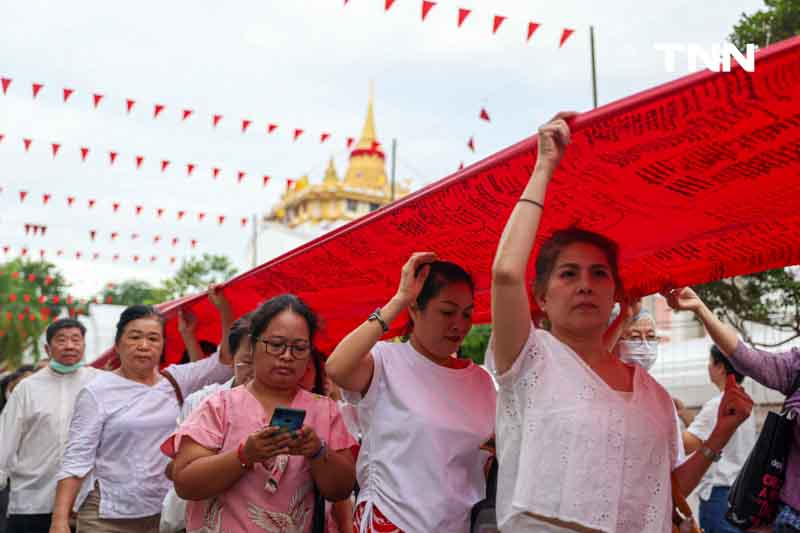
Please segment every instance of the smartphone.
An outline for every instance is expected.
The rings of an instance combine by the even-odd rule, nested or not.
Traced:
[[[306,414],[305,410],[281,407],[277,407],[274,411],[272,418],[270,422],[270,426],[280,428],[286,431],[296,431],[302,428]]]

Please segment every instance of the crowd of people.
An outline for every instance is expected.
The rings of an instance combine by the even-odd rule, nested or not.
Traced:
[[[55,320],[46,331],[47,366],[27,377],[19,373],[4,383],[5,404],[0,419],[0,475],[10,481],[8,533],[177,533],[247,532],[470,533],[473,507],[487,496],[487,474],[496,472],[496,529],[503,532],[572,532],[667,533],[673,531],[674,487],[684,496],[696,490],[701,500],[699,519],[706,533],[736,531],[724,518],[728,491],[755,439],[751,399],[740,385],[745,376],[787,395],[800,370],[800,350],[772,353],[748,347],[686,287],[663,293],[672,309],[693,312],[716,344],[709,358],[709,378],[719,391],[687,425],[682,407],[648,372],[659,353],[655,322],[636,302],[627,301],[619,272],[617,244],[602,235],[579,228],[564,228],[547,237],[535,258],[535,283],[529,291],[526,274],[549,182],[570,140],[569,114],[560,114],[539,129],[538,162],[506,225],[495,256],[491,281],[492,333],[486,357],[488,371],[457,354],[472,324],[475,284],[465,269],[428,252],[414,253],[401,270],[397,293],[339,342],[327,358],[314,346],[321,319],[295,294],[278,295],[237,319],[220,288],[209,288],[209,298],[219,311],[222,334],[215,348],[196,340],[191,313],[181,314],[179,328],[187,347],[186,360],[163,369],[164,319],[152,306],[134,305],[124,310],[117,325],[114,347],[121,366],[106,372],[85,365],[84,327],[74,319]],[[776,533],[800,531],[800,426],[795,423]],[[402,342],[380,340],[405,311],[410,321]],[[529,296],[534,299],[545,320],[531,320]],[[793,394],[786,405],[800,415],[800,394]],[[611,318],[615,302],[624,302],[616,319]]]

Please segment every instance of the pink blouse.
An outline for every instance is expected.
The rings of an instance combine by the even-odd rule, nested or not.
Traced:
[[[259,463],[245,473],[235,485],[227,491],[207,500],[187,502],[187,533],[242,532],[310,533],[314,509],[314,496],[310,460],[304,457],[283,455],[274,458],[266,464]],[[244,386],[221,391],[209,397],[161,446],[163,452],[174,459],[183,437],[188,436],[202,446],[222,453],[237,449],[240,443],[251,434],[269,423],[262,405]],[[331,451],[347,449],[356,444],[345,425],[336,403],[327,398],[300,389],[289,407],[306,410],[305,425],[313,428],[320,439],[325,439]]]

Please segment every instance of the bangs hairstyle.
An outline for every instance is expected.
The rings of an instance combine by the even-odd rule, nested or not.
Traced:
[[[319,320],[316,314],[305,302],[294,294],[287,293],[275,297],[262,304],[259,308],[250,315],[250,330],[249,332],[251,345],[255,346],[256,340],[264,331],[275,317],[283,311],[290,310],[304,318],[307,324],[309,332],[309,339],[313,348],[313,340],[319,328]]]
[[[597,233],[575,227],[556,231],[546,240],[540,249],[535,261],[535,278],[533,286],[534,294],[537,298],[541,298],[545,294],[549,281],[561,252],[567,247],[576,243],[583,243],[593,245],[602,251],[606,258],[618,293],[623,292],[623,285],[619,273],[618,259],[619,255],[619,245],[611,239]]]

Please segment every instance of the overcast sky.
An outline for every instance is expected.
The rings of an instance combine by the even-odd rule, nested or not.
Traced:
[[[595,25],[600,106],[686,74],[685,57],[678,60],[676,73],[667,73],[655,43],[710,45],[724,40],[741,14],[763,8],[760,0],[579,1],[441,0],[420,23],[420,0],[397,0],[387,14],[381,0],[316,0],[243,2],[171,1],[108,2],[27,0],[0,4],[0,76],[14,79],[6,95],[0,94],[0,210],[0,246],[11,245],[13,254],[25,245],[35,257],[43,248],[72,283],[74,295],[92,295],[105,283],[137,278],[156,282],[175,271],[182,257],[205,252],[226,254],[242,268],[249,267],[248,242],[252,229],[239,226],[240,217],[268,211],[285,188],[285,180],[308,173],[319,182],[329,157],[334,156],[340,174],[346,167],[346,138],[361,132],[371,80],[374,84],[377,130],[383,144],[398,139],[398,179],[411,179],[413,188],[438,180],[465,163],[475,162],[533,133],[539,124],[561,109],[587,110],[592,108],[588,26]],[[25,235],[25,223],[48,225],[46,237]],[[458,7],[473,9],[461,29],[456,28]],[[563,27],[577,30],[560,50],[557,44]],[[529,20],[542,24],[529,43],[524,43]],[[490,34],[494,14],[508,17],[496,35]],[[74,260],[76,249],[88,257],[99,251],[103,261]],[[35,101],[30,93],[33,81],[45,84]],[[482,106],[491,114],[491,124],[477,119]],[[91,147],[86,163],[80,163],[80,146]],[[76,90],[65,105],[61,99],[64,87]],[[130,115],[125,113],[125,98],[137,100]],[[96,110],[91,103],[94,92],[105,95]],[[297,142],[291,142],[294,127],[306,130]],[[152,117],[155,103],[166,106],[157,120]],[[115,166],[109,166],[109,149],[119,153]],[[212,114],[224,115],[217,128],[211,128]],[[470,135],[475,137],[475,155],[465,146]],[[141,170],[135,170],[134,156],[145,156]],[[241,133],[241,119],[253,120],[246,133]],[[181,109],[192,109],[195,114],[182,122]],[[188,162],[198,165],[190,178],[185,173]],[[236,183],[239,169],[248,172],[241,185]],[[33,139],[29,152],[23,151],[23,138]],[[318,142],[323,131],[333,134],[325,144]],[[161,159],[171,160],[166,172],[159,171]],[[53,159],[51,141],[63,145]],[[218,180],[211,179],[214,165],[222,169]],[[270,136],[266,131],[269,122],[280,125]],[[273,177],[267,188],[262,186],[262,175]],[[133,206],[142,204],[144,212],[137,218]],[[54,195],[45,207],[41,195],[46,193]],[[270,258],[270,249],[261,249],[261,260]],[[216,223],[220,213],[227,217],[222,227]],[[156,208],[166,209],[162,219],[156,218]],[[66,196],[78,198],[70,210]],[[113,213],[112,202],[121,203],[119,213]],[[21,204],[19,190],[30,192]],[[71,257],[55,257],[60,248]],[[201,224],[196,213],[209,213]],[[188,213],[178,222],[179,209]]]

